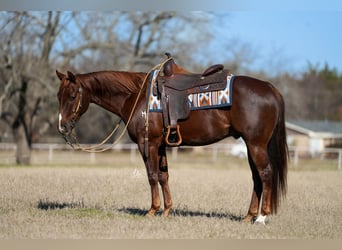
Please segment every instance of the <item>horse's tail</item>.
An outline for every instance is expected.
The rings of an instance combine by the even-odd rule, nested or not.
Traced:
[[[288,148],[286,139],[285,116],[285,106],[283,98],[278,92],[278,96],[279,112],[278,121],[275,128],[268,146],[268,151],[271,167],[272,165],[272,180],[271,203],[271,213],[276,214],[279,206],[281,197],[285,197],[287,189],[287,174],[288,152]]]

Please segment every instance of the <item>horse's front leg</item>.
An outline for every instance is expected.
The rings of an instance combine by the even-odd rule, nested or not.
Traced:
[[[166,152],[165,146],[161,146],[158,152],[159,160],[159,172],[158,177],[159,183],[161,186],[164,202],[164,209],[163,216],[167,217],[169,214],[172,207],[172,201],[171,194],[168,182],[169,177],[168,170],[168,166]]]
[[[146,215],[147,216],[154,216],[156,212],[160,209],[161,202],[160,201],[158,182],[159,180],[159,174],[158,153],[158,147],[149,145],[149,152],[148,157],[145,157],[144,160],[146,168],[148,179],[151,189],[151,198],[152,200],[151,207]]]

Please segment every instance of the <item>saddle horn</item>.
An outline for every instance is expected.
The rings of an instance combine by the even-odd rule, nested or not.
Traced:
[[[165,52],[165,56],[166,54],[167,58],[171,58],[171,56],[172,58],[171,53],[167,52]]]
[[[168,52],[165,53],[165,54],[169,60],[164,64],[163,70],[164,76],[168,76],[168,77],[172,75],[173,75],[173,68],[174,60],[169,58],[172,58],[171,54]]]

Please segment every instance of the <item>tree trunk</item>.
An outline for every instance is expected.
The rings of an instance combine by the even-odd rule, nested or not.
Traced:
[[[13,127],[13,132],[14,140],[16,143],[16,163],[20,165],[28,165],[30,164],[31,154],[31,149],[28,142],[26,134],[24,125],[20,122],[16,122],[16,123]]]
[[[27,124],[25,120],[25,116],[27,107],[27,98],[26,94],[28,85],[28,81],[24,79],[21,82],[21,87],[19,93],[18,114],[12,125],[14,140],[16,143],[17,148],[16,153],[16,163],[22,165],[30,165],[31,147],[31,142],[30,133],[28,129]]]

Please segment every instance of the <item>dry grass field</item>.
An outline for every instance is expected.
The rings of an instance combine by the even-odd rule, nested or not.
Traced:
[[[36,152],[33,158],[34,164],[25,168],[12,165],[1,165],[0,170],[0,239],[7,239],[222,239],[342,239],[342,173],[325,161],[302,161],[300,168],[290,167],[288,179],[288,197],[283,201],[278,214],[270,217],[266,226],[239,222],[247,210],[250,200],[252,185],[251,176],[246,159],[239,159],[222,155],[213,163],[211,157],[202,153],[182,154],[175,160],[169,160],[170,170],[170,185],[173,196],[174,209],[169,218],[164,218],[159,215],[153,218],[144,218],[144,214],[150,206],[150,191],[144,167],[138,156],[135,162],[130,161],[130,154],[117,153],[97,155],[98,164],[89,164],[89,154],[62,152],[56,159],[64,159],[64,163],[46,164],[43,156]]]

